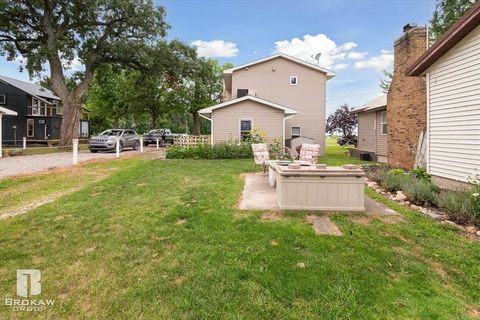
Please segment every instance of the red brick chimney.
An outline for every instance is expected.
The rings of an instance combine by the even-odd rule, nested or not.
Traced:
[[[418,27],[413,24],[407,24],[403,29],[404,33],[394,44],[394,73],[387,97],[388,149],[388,160],[389,164],[406,169],[412,169],[414,164],[416,150],[420,132],[426,130],[426,90],[425,77],[406,76],[406,72],[427,48],[427,33],[425,27]]]

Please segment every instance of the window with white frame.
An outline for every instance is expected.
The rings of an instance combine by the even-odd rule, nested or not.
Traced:
[[[55,102],[56,110],[56,114],[58,115],[62,115],[63,113],[63,106],[61,102],[57,101]]]
[[[382,112],[381,113],[380,121],[381,123],[381,133],[382,135],[386,135],[388,131],[387,130],[387,113],[388,112],[384,111]]]
[[[31,115],[39,115],[40,111],[40,103],[38,99],[32,98],[32,104],[31,111]]]
[[[301,136],[301,127],[292,127],[291,130],[291,136],[292,138],[296,138]]]
[[[298,76],[290,76],[290,85],[294,86],[298,85]]]
[[[27,119],[27,137],[34,137],[34,119]]]
[[[0,94],[0,105],[5,105],[6,103],[6,94]]]
[[[252,120],[250,119],[241,119],[240,122],[240,137],[242,141],[243,141],[250,137],[252,128]]]

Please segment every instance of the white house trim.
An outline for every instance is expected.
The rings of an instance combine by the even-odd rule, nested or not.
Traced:
[[[207,115],[212,113],[212,111],[221,108],[229,106],[238,103],[248,100],[254,101],[280,110],[284,111],[285,114],[290,115],[294,115],[298,113],[295,109],[289,108],[279,104],[252,96],[247,95],[243,97],[227,101],[210,107],[204,108],[198,111],[199,114]]]
[[[336,75],[333,71],[308,62],[282,53],[278,53],[271,56],[258,60],[247,63],[224,71],[224,74],[230,74],[237,70],[247,68],[251,66],[271,60],[280,57],[284,58],[291,61],[305,66],[312,69],[325,73],[327,76],[327,80],[332,78]]]
[[[3,118],[2,120],[3,115],[11,115],[16,116],[17,114],[17,112],[11,110],[3,107],[0,107],[0,159],[3,155],[2,144],[3,144],[2,137],[2,124]]]

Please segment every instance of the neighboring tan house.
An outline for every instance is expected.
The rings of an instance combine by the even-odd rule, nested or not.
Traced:
[[[247,138],[249,130],[257,128],[267,133],[268,141],[278,137],[284,142],[294,138],[304,138],[321,145],[321,154],[324,154],[325,138],[325,123],[326,81],[336,76],[333,72],[314,64],[283,54],[275,55],[224,71],[224,102],[198,111],[201,116],[211,121],[211,129],[212,143],[231,140],[241,140]]]
[[[23,137],[26,137],[28,143],[58,143],[60,136],[60,132],[62,117],[62,104],[60,98],[55,95],[52,91],[37,85],[27,82],[0,75],[0,107],[7,108],[17,113],[14,115],[8,115],[4,117],[2,132],[3,140],[3,145],[22,145]],[[79,138],[85,138],[89,137],[89,121],[80,119]]]
[[[426,77],[426,103],[427,107],[426,116],[427,140],[426,155],[428,172],[440,183],[444,185],[456,185],[452,182],[468,182],[471,175],[480,173],[480,0],[424,53],[418,59],[407,71],[408,75],[413,78]]]
[[[370,160],[387,163],[388,152],[387,139],[388,130],[387,121],[387,95],[382,95],[362,106],[351,111],[352,114],[357,114],[358,120],[358,143],[356,149],[350,149],[350,155],[366,160]]]

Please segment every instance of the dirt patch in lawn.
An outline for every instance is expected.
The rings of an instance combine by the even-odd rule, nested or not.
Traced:
[[[279,211],[272,211],[264,213],[261,217],[260,217],[262,221],[277,221],[282,219],[283,217],[282,213]]]

